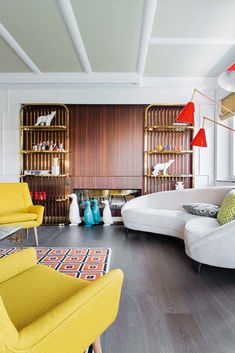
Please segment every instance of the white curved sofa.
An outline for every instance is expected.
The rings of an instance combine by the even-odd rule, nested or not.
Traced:
[[[209,203],[220,205],[226,195],[233,187],[209,187],[211,188],[192,189],[188,189],[177,191],[169,191],[150,194],[138,197],[126,203],[122,208],[122,214],[124,225],[127,229],[163,234],[180,238],[184,240],[186,253],[190,257],[200,263],[227,268],[235,268],[235,220],[225,225],[221,226],[215,218],[195,216],[187,213],[182,207],[182,205],[194,202]]]

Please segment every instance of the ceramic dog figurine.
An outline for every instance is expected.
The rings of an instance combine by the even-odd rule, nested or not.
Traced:
[[[95,224],[99,224],[101,220],[99,206],[98,208],[98,203],[97,199],[93,199],[92,201],[91,199],[91,203],[93,204],[92,212],[94,221]]]
[[[104,222],[103,226],[109,226],[114,223],[113,222],[113,221],[110,208],[109,203],[109,201],[107,200],[103,201],[101,201],[103,205],[104,203],[103,218],[103,222]]]
[[[83,204],[85,205],[84,217],[85,227],[92,227],[94,225],[94,221],[93,216],[90,205],[90,201],[86,200]]]
[[[56,114],[56,111],[54,111],[49,114],[50,115],[40,116],[38,117],[35,126],[39,126],[38,125],[42,126],[47,125],[45,126],[50,126],[52,120]]]
[[[77,199],[77,195],[75,193],[71,193],[73,194],[68,195],[72,200],[71,204],[70,205],[69,214],[70,226],[76,226],[81,223],[81,221],[79,209]]]
[[[159,175],[159,172],[162,171],[163,173],[163,175],[167,175],[167,169],[176,161],[172,159],[173,160],[170,160],[164,163],[156,163],[158,164],[154,165],[152,175],[155,176]]]

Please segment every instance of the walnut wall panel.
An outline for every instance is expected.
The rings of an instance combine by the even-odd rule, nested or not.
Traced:
[[[69,105],[70,117],[70,170],[72,177],[72,188],[100,188],[104,187],[121,188],[142,188],[143,182],[143,120],[145,107],[141,105]]]

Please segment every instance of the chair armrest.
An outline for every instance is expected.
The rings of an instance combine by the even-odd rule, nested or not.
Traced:
[[[0,265],[0,283],[5,281],[32,267],[36,265],[37,262],[35,249],[31,248],[29,248],[17,252],[8,256],[1,258]]]
[[[31,205],[33,206],[29,206],[29,212],[32,213],[38,214],[37,215],[37,222],[40,224],[38,225],[42,224],[44,211],[44,206],[38,205]]]
[[[235,235],[234,237],[235,229],[235,220],[228,223],[217,228],[213,231],[208,233],[203,237],[199,239],[194,242],[191,248],[196,249],[206,245],[214,246],[212,245],[219,242],[221,243],[224,239],[225,240],[227,245],[227,243],[230,235],[232,236],[234,240],[234,245],[235,243]]]
[[[11,345],[16,343],[19,337],[19,336],[18,332],[13,324],[10,319],[6,310],[5,306],[1,297],[0,298],[0,343],[2,340],[2,344],[9,344]],[[0,350],[0,351],[5,352],[4,348],[3,350]],[[2,348],[1,346],[1,342],[0,344],[0,348]],[[1,336],[2,334],[2,338],[1,340]]]
[[[29,349],[40,343],[44,339],[48,340],[52,339],[56,342],[61,339],[61,330],[72,334],[79,335],[79,339],[85,350],[115,319],[118,311],[120,297],[123,278],[123,274],[121,270],[113,270],[96,281],[87,286],[61,304],[56,307],[36,321],[24,328],[19,333],[19,338],[16,349]]]

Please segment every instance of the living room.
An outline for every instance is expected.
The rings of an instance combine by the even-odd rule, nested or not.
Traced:
[[[234,0],[190,0],[104,0],[97,2],[93,0],[2,0],[0,4],[0,262],[0,352],[55,353],[187,353],[233,353],[235,345],[234,303],[235,285],[234,273],[235,265],[234,241],[235,219],[235,59]]]

